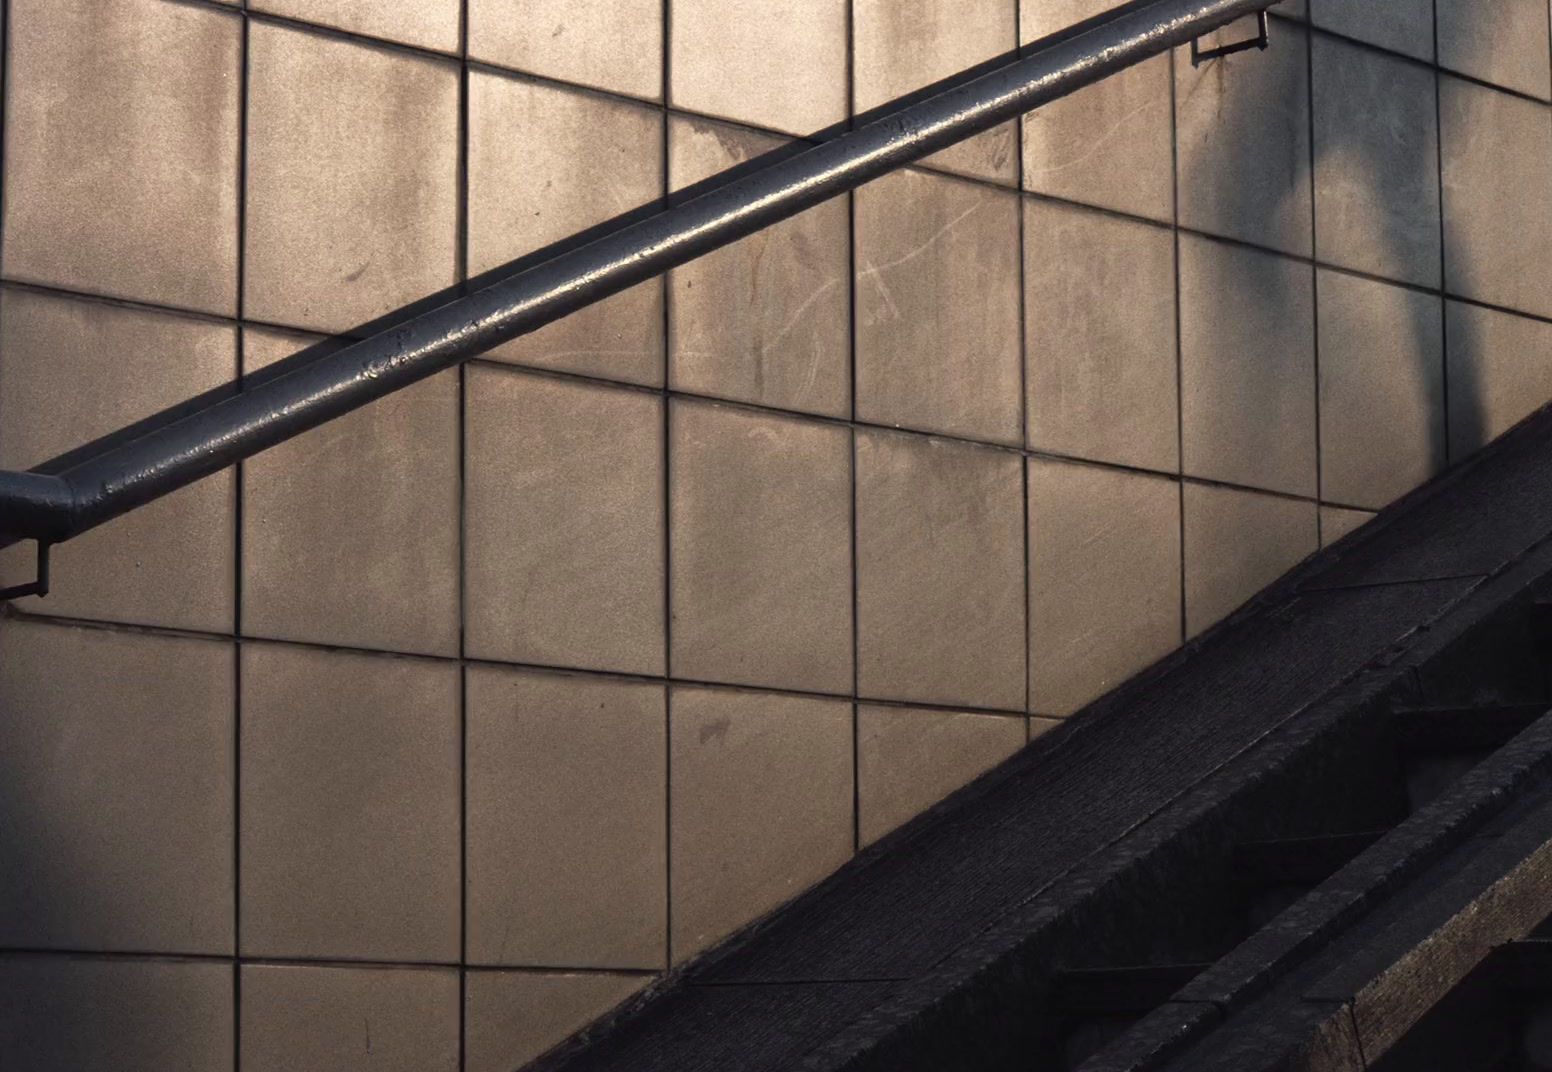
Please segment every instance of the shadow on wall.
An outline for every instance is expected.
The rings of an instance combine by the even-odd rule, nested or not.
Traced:
[[[1336,274],[1262,251],[1271,247],[1293,256],[1339,262],[1366,277],[1394,279],[1431,291],[1440,288],[1442,247],[1455,250],[1447,222],[1441,226],[1437,137],[1389,120],[1383,103],[1404,96],[1387,78],[1402,61],[1354,58],[1357,48],[1343,45],[1329,64],[1316,54],[1315,119],[1310,116],[1310,68],[1303,30],[1278,22],[1271,50],[1179,68],[1181,224],[1193,230],[1223,235],[1247,246],[1182,237],[1182,292],[1196,286],[1204,301],[1182,305],[1187,468],[1195,474],[1314,498],[1317,488],[1316,397],[1336,368],[1318,363],[1314,339],[1347,329],[1321,313],[1323,289]],[[1399,340],[1330,335],[1337,344],[1356,340],[1359,359],[1376,340],[1417,363],[1404,378],[1413,396],[1379,398],[1385,413],[1398,406],[1424,416],[1425,449],[1441,465],[1450,449],[1458,458],[1481,444],[1487,432],[1470,324],[1452,324],[1450,346],[1457,361],[1447,376],[1442,300],[1411,289]],[[84,889],[58,860],[28,844],[38,832],[25,774],[0,761],[0,860],[26,860],[39,870],[24,877],[39,904],[71,905],[90,916],[108,918],[113,891]],[[51,982],[49,1007],[14,1011],[18,1019],[58,1017],[69,1007],[110,1010],[133,1004],[62,977]],[[428,299],[353,334],[380,329],[482,282],[503,277],[533,261],[531,257]],[[299,367],[341,345],[333,339],[269,367],[248,383]],[[1418,67],[1405,69],[1430,85],[1420,103],[1426,115],[1437,116],[1432,75]],[[106,1037],[130,1030],[106,1011],[99,1023]],[[185,411],[179,407],[136,426],[141,433]],[[1369,432],[1380,442],[1396,432],[1381,421]],[[14,971],[35,971],[37,962],[17,960]],[[83,457],[107,445],[100,442],[66,457]],[[1381,392],[1392,380],[1362,380]],[[742,172],[772,162],[769,156],[751,162]],[[0,1039],[9,1025],[0,1012]]]
[[[1273,17],[1271,47],[1191,64],[1188,49],[1176,57],[1180,224],[1190,230],[1220,235],[1244,246],[1181,235],[1183,465],[1193,475],[1375,510],[1486,443],[1489,435],[1473,323],[1460,317],[1445,330],[1442,252],[1462,249],[1441,210],[1438,79],[1430,69]],[[1219,43],[1243,38],[1254,26],[1243,21],[1221,32]],[[1264,250],[1341,266],[1314,269]]]

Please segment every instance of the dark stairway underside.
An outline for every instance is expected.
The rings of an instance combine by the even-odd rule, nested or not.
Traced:
[[[821,886],[707,954],[537,1065],[545,1072],[888,1069],[1362,1068],[1271,1045],[1217,1065],[1189,1059],[1312,972],[1379,972],[1368,925],[1393,936],[1474,912],[1472,897],[1499,896],[1503,856],[1538,852],[1537,823],[1552,813],[1552,724],[1547,669],[1552,637],[1542,597],[1552,590],[1552,415],[1544,410],[1481,454],[1392,507],[1352,538],[1313,558],[1220,626],[1094,705],[1001,767],[862,854]],[[1489,969],[1467,959],[1384,1029],[1396,1037],[1353,1060],[1376,1062],[1390,1045],[1447,1015],[1430,1008]],[[1552,910],[1533,881],[1500,939],[1525,939]],[[1481,878],[1447,907],[1427,898],[1437,868]],[[1361,1036],[1355,997],[1331,999]],[[1306,993],[1285,996],[1305,1015]],[[1520,963],[1541,948],[1521,942]]]

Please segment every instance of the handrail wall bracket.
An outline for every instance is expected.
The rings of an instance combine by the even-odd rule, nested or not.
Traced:
[[[1198,67],[1210,60],[1250,50],[1266,50],[1270,44],[1270,27],[1268,13],[1263,9],[1258,15],[1258,31],[1257,36],[1206,49],[1201,48],[1201,37],[1193,38],[1191,45],[1191,56],[1193,67]]]

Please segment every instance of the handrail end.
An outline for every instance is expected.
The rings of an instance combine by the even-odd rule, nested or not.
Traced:
[[[24,539],[32,539],[44,543],[58,543],[74,535],[78,503],[73,487],[65,477],[41,473],[0,470],[0,547]]]

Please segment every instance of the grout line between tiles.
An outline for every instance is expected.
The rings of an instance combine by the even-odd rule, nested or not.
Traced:
[[[233,667],[232,770],[232,879],[233,883],[232,1062],[233,1072],[240,1072],[242,1065],[242,982],[241,957],[243,952],[242,917],[242,804],[243,650],[242,645],[245,587],[245,551],[243,535],[246,522],[246,463],[240,460],[232,469],[233,509],[233,641],[231,655]],[[242,392],[242,375],[246,362],[246,287],[248,172],[251,47],[248,0],[242,0],[239,26],[238,141],[236,245],[236,325],[233,333],[238,393]]]
[[[1028,199],[1020,195],[1017,202],[1018,298],[1018,321],[1020,368],[1019,404],[1021,417],[1020,447],[1027,450],[1031,444],[1030,379],[1030,355],[1028,321],[1029,259],[1027,228]],[[1024,632],[1023,643],[1025,711],[1030,712],[1033,702],[1034,654],[1032,650],[1032,566],[1034,514],[1029,473],[1029,462],[1026,457],[1021,464],[1023,495],[1023,616]],[[1025,120],[1022,116],[1012,120],[1016,187],[1022,194],[1027,184],[1024,147]],[[1013,38],[1015,51],[1022,47],[1022,0],[1013,0]],[[1029,740],[1030,726],[1026,720],[1026,744]]]
[[[1448,285],[1447,196],[1444,180],[1444,135],[1442,119],[1442,78],[1439,72],[1438,0],[1432,0],[1433,24],[1435,131],[1435,141],[1439,196],[1440,287],[1447,290]],[[1443,425],[1444,465],[1448,466],[1452,460],[1451,437],[1450,386],[1449,301],[1441,301],[1442,402],[1444,413]],[[1552,5],[1549,5],[1549,18],[1552,18]]]
[[[458,462],[456,503],[458,652],[460,661],[458,680],[458,713],[459,755],[457,775],[459,798],[459,953],[457,1029],[458,1067],[461,1072],[468,1066],[469,866],[469,810],[468,806],[469,758],[468,675],[463,663],[467,642],[467,575],[468,367],[461,363],[456,372],[457,406],[455,435]],[[460,294],[467,291],[469,256],[469,168],[470,138],[469,0],[459,0],[458,50],[460,55],[456,178],[455,183],[456,223],[454,278],[458,281]]]
[[[1186,530],[1184,423],[1182,277],[1180,210],[1180,181],[1177,67],[1177,49],[1169,52],[1169,88],[1170,92],[1172,233],[1174,320],[1173,318],[1176,385],[1178,566],[1179,572],[1179,637],[1182,644],[1190,638],[1187,601]]]
[[[1306,33],[1304,40],[1306,56],[1306,102],[1308,130],[1308,186],[1310,198],[1310,247],[1312,255],[1310,270],[1312,327],[1313,395],[1316,503],[1321,502],[1324,494],[1324,474],[1321,411],[1320,311],[1318,253],[1319,192],[1317,178],[1317,129],[1315,114],[1314,36]],[[1323,520],[1318,505],[1315,511],[1316,529],[1316,550],[1324,545]]]
[[[857,190],[846,192],[847,206],[847,324],[850,432],[848,437],[850,576],[851,585],[852,727],[852,848],[853,855],[862,848],[861,822],[861,783],[860,670],[861,658],[860,643],[859,554],[858,529],[857,432],[858,343],[859,337],[857,269]],[[856,62],[856,0],[848,0],[846,11],[846,71],[847,129],[854,129],[857,109]]]
[[[662,276],[663,320],[662,324],[663,364],[662,370],[664,575],[663,582],[664,648],[664,677],[670,682],[673,668],[672,647],[673,596],[672,589],[672,494],[670,466],[672,399],[671,387],[674,362],[671,272]],[[663,690],[664,720],[663,746],[664,798],[664,914],[663,922],[664,970],[674,965],[673,933],[674,900],[673,869],[673,687],[665,683]],[[671,140],[673,0],[662,0],[661,11],[662,24],[660,50],[662,125],[662,189],[665,205],[672,191]]]

